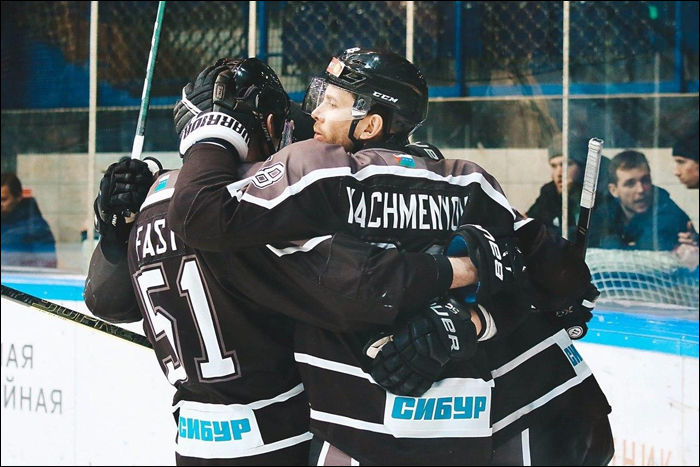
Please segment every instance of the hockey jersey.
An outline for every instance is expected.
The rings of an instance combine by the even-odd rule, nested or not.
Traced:
[[[106,261],[101,245],[93,256],[85,292],[94,314],[112,321],[134,321],[144,316],[144,328],[153,345],[164,374],[177,389],[173,406],[178,426],[177,452],[179,464],[191,462],[290,465],[306,465],[308,458],[309,422],[308,405],[294,361],[292,346],[294,323],[291,318],[342,332],[394,322],[400,310],[409,313],[448,290],[452,277],[445,259],[422,253],[415,254],[381,249],[341,234],[323,238],[320,245],[313,245],[313,255],[294,255],[290,253],[311,249],[309,244],[282,250],[264,247],[228,254],[202,252],[185,245],[171,231],[165,215],[180,171],[161,174],[153,185],[132,230],[128,251],[128,268],[132,275],[133,291],[121,278],[130,275],[125,263]],[[136,303],[134,291],[138,297],[138,310],[125,297]],[[404,294],[404,285],[415,292]]]
[[[177,178],[177,171],[160,176],[146,199],[129,239],[128,259],[133,285],[144,320],[144,329],[153,346],[160,365],[169,382],[177,388],[173,403],[174,414],[178,425],[177,451],[179,464],[186,458],[226,459],[233,463],[247,464],[252,460],[303,466],[310,436],[307,425],[308,415],[306,395],[288,350],[292,344],[294,325],[290,319],[253,302],[237,290],[247,279],[234,272],[240,269],[235,257],[197,252],[172,234],[166,219],[168,199]]]
[[[311,141],[291,145],[264,162],[252,176],[232,183],[235,163],[224,149],[207,143],[190,150],[171,204],[168,218],[184,241],[204,250],[239,251],[257,244],[298,256],[313,254],[314,242],[323,247],[323,238],[340,232],[394,250],[421,251],[433,245],[444,243],[458,226],[467,222],[481,225],[497,236],[513,235],[516,227],[528,223],[512,209],[496,180],[476,164],[464,160],[432,161],[387,148],[370,148],[351,155],[338,146]],[[342,334],[303,322],[296,325],[295,354],[311,403],[311,431],[363,463],[415,464],[438,463],[446,465],[485,464],[491,457],[491,410],[493,381],[483,352],[468,362],[453,366],[422,399],[394,397],[378,386],[365,371],[367,363],[361,351],[368,334]],[[511,310],[525,320],[530,305]],[[219,224],[212,229],[202,230],[214,216],[219,216]],[[289,241],[303,242],[305,249],[287,245]],[[410,296],[413,292],[409,286],[403,293]],[[294,296],[294,288],[285,291]]]

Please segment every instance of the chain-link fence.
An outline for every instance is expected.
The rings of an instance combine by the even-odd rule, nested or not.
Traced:
[[[411,42],[413,59],[427,77],[433,97],[485,97],[518,96],[522,101],[516,112],[527,128],[514,130],[511,125],[474,125],[479,134],[460,134],[457,141],[488,146],[546,147],[561,128],[560,103],[525,102],[528,96],[555,97],[562,95],[563,45],[563,2],[413,2],[413,35],[407,34],[407,2],[350,2],[258,2],[253,24],[257,55],[275,67],[293,98],[300,100],[310,77],[321,73],[330,57],[351,46],[386,48],[403,54]],[[570,2],[570,93],[584,97],[589,94],[695,92],[698,88],[697,6],[690,2]],[[29,109],[86,109],[88,101],[89,2],[43,2],[2,2],[2,110]],[[250,2],[169,2],[164,21],[160,51],[152,88],[152,107],[172,107],[183,85],[194,78],[202,68],[219,56],[247,56],[249,47]],[[120,119],[132,123],[135,116],[121,113],[121,109],[139,105],[157,2],[106,2],[100,3],[98,35],[98,105],[103,123],[98,130],[101,150],[128,150],[128,137],[116,138],[108,133],[121,130]],[[88,146],[83,132],[79,144],[67,144],[75,138],[40,139],[36,132],[52,124],[56,117],[14,118],[5,113],[9,128],[23,126],[26,135],[19,135],[3,126],[3,166],[11,167],[13,152],[81,150]],[[176,147],[171,133],[147,133],[147,149],[171,150]],[[493,111],[483,115],[485,120],[496,114],[508,115],[514,105],[492,104]],[[639,130],[623,140],[627,146],[651,133]],[[654,113],[642,112],[639,116],[641,129]],[[667,128],[654,143],[679,130]],[[438,112],[432,112],[425,128],[430,128]],[[459,113],[444,106],[440,113]],[[435,143],[451,145],[450,138]],[[472,112],[472,122],[482,116]]]
[[[255,35],[258,55],[272,62],[292,93],[303,91],[309,77],[322,71],[330,57],[351,46],[384,48],[403,54],[409,39],[413,46],[413,60],[425,73],[436,95],[479,96],[501,85],[520,86],[521,94],[561,94],[563,58],[563,2],[414,2],[413,36],[407,37],[407,2],[258,2]],[[691,21],[697,22],[697,7],[687,2],[570,2],[570,64],[572,92],[588,92],[598,85],[611,86],[629,83],[628,91],[652,92],[647,85],[659,80],[661,91],[697,91],[698,36]],[[3,2],[2,76],[3,80],[3,109],[87,107],[87,68],[89,16],[89,2],[36,2]],[[191,79],[208,63],[219,56],[242,56],[248,53],[249,2],[176,2],[168,2],[153,88],[154,104],[170,104],[176,98],[183,83]],[[98,42],[99,106],[138,105],[157,2],[117,2],[100,3]]]
[[[331,56],[353,46],[383,48],[411,56],[428,80],[432,99],[428,119],[415,135],[459,156],[477,159],[499,178],[516,207],[525,213],[550,175],[546,148],[567,125],[569,147],[580,152],[591,135],[604,138],[607,148],[670,148],[679,135],[698,125],[698,2],[489,2],[393,1],[305,2],[176,2],[167,2],[152,90],[144,151],[174,154],[178,147],[172,124],[172,108],[184,85],[218,57],[246,56],[252,50],[275,69],[293,99],[300,100],[310,78],[323,72]],[[2,2],[2,166],[36,185],[46,173],[21,173],[35,167],[53,167],[53,163],[29,163],[25,161],[87,156],[89,83],[90,2]],[[97,151],[100,164],[131,150],[158,1],[114,2],[99,2],[98,43]],[[89,214],[82,212],[91,194],[78,192],[87,176],[76,161],[77,170],[64,173],[66,180],[51,179],[52,189],[35,187],[59,242],[73,242]],[[651,157],[655,180],[677,197],[683,194],[662,155]],[[697,226],[697,199],[681,203]],[[55,203],[64,193],[84,197],[79,202]],[[569,11],[569,49],[564,50],[565,11]],[[565,68],[569,75],[569,99],[562,97]]]
[[[270,9],[271,33],[269,54],[281,57],[281,65],[279,69],[283,78],[283,83],[290,92],[303,90],[310,77],[322,73],[331,57],[344,49],[356,46],[368,48],[375,47],[404,52],[406,47],[406,21],[405,2],[351,2],[278,2],[277,8]]]
[[[38,2],[2,2],[2,53],[3,109],[88,107],[89,2]],[[248,48],[248,2],[168,2],[162,30],[158,60],[152,87],[153,104],[171,104],[179,94],[183,84],[193,79],[203,68],[217,57],[246,55]],[[99,107],[139,105],[158,1],[132,1],[128,2],[103,2],[99,4],[98,51]]]
[[[219,57],[236,57],[247,55],[248,17],[248,2],[209,2],[198,1],[194,2],[168,2],[163,24],[157,65],[152,88],[152,97],[155,103],[171,104],[174,96],[178,96],[184,83],[193,80],[203,68]],[[118,92],[123,92],[138,105],[143,87],[143,77],[149,52],[155,14],[158,2],[140,2],[104,2],[100,4],[100,19],[99,56],[107,59],[100,61],[99,75]],[[120,96],[101,96],[105,105],[120,105]],[[166,100],[158,100],[164,96]]]

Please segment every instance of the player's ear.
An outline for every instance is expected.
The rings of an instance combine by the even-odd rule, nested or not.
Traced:
[[[370,114],[363,119],[358,126],[359,135],[358,139],[365,140],[372,140],[382,135],[384,128],[384,119],[378,114]]]
[[[274,145],[276,148],[278,145],[279,139],[277,136],[276,127],[273,114],[269,114],[266,118],[265,123]]]
[[[612,196],[616,198],[619,198],[619,192],[618,192],[616,184],[612,183],[609,183],[608,186],[609,191]]]
[[[276,129],[274,121],[274,116],[270,113],[267,117],[265,122],[268,130],[271,136],[277,135],[276,134],[275,129]]]

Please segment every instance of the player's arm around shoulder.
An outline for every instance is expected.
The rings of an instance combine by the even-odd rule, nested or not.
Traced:
[[[266,256],[262,261],[271,260],[270,274],[282,276],[280,280],[288,284],[287,289],[296,291],[286,310],[295,313],[294,318],[336,332],[345,332],[363,330],[376,325],[392,325],[399,315],[412,315],[424,308],[432,299],[445,295],[453,282],[452,266],[446,256],[423,253],[402,252],[394,248],[386,249],[367,243],[346,234],[339,233],[312,239],[296,247],[281,249],[269,247]],[[261,300],[268,300],[272,293],[256,292],[262,295]]]
[[[187,153],[186,158],[177,180],[168,208],[167,220],[169,226],[178,237],[191,246],[205,250],[215,246],[218,240],[223,234],[219,220],[224,217],[235,215],[239,200],[231,195],[229,187],[239,181],[238,165],[226,149],[215,144],[204,144],[194,145]]]

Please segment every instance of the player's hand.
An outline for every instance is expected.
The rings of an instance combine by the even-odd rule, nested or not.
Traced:
[[[127,243],[131,224],[125,219],[139,211],[154,180],[154,175],[146,162],[125,157],[120,162],[111,164],[105,172],[100,182],[98,195],[94,202],[95,220],[95,228],[103,237],[123,243]]]
[[[678,260],[680,265],[684,266],[687,270],[692,271],[698,268],[698,266],[700,263],[700,251],[699,247],[685,244],[677,246],[673,251],[674,255],[676,256]]]
[[[418,397],[425,393],[439,377],[445,365],[453,360],[464,360],[472,357],[476,351],[477,339],[476,329],[470,318],[470,313],[462,309],[458,303],[452,300],[446,299],[430,304],[426,311],[414,317],[395,331],[392,336],[383,336],[368,343],[365,348],[365,353],[373,359],[370,374],[381,387],[396,395]]]
[[[253,110],[255,102],[246,102],[244,96],[239,96],[237,83],[230,67],[235,63],[230,59],[219,59],[215,64],[204,69],[193,83],[188,83],[182,90],[182,99],[176,103],[174,110],[174,120],[176,131],[180,139],[180,152],[183,156],[191,146],[204,140],[215,141],[236,154],[243,161],[247,154],[250,135],[258,123],[258,116]]]
[[[580,249],[574,244],[559,236],[547,234],[543,225],[536,241],[525,250],[531,250],[526,257],[526,262],[529,280],[531,285],[530,300],[534,307],[543,312],[551,312],[566,309],[576,304],[586,291],[591,281],[590,270],[581,255]]]
[[[698,246],[698,234],[695,230],[693,226],[691,221],[688,221],[687,226],[687,231],[678,233],[678,241],[680,245]]]
[[[477,270],[478,282],[475,294],[473,290],[458,289],[454,291],[453,295],[461,293],[467,302],[481,302],[492,296],[508,290],[525,289],[528,284],[523,255],[519,250],[517,237],[507,237],[496,239],[487,230],[480,226],[467,224],[460,227],[452,236],[445,251],[447,256],[469,256]]]
[[[587,323],[593,318],[592,311],[595,307],[595,303],[600,294],[599,290],[591,283],[586,291],[576,304],[566,309],[548,313],[551,321],[560,329],[565,329],[572,340],[577,340],[585,337],[588,331]]]

